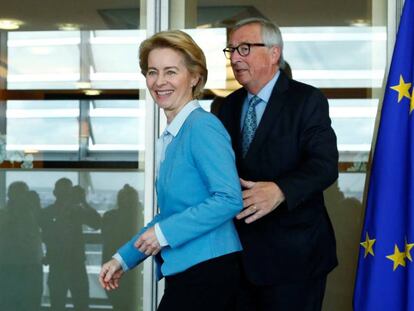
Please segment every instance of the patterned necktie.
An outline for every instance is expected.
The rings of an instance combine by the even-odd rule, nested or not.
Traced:
[[[257,127],[257,121],[255,107],[261,100],[258,96],[253,96],[250,100],[248,105],[248,109],[245,118],[242,133],[242,153],[243,157],[245,157],[252,141]]]

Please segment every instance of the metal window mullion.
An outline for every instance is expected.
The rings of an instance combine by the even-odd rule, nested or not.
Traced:
[[[7,88],[8,56],[7,46],[8,34],[6,31],[0,31],[0,92],[6,90]],[[6,105],[6,99],[0,97],[0,134],[6,135],[7,130]]]
[[[80,162],[86,159],[88,155],[89,129],[89,100],[79,100],[79,125],[79,151],[78,158]],[[91,31],[80,31],[80,42],[79,46],[80,56],[80,62],[79,64],[80,68],[80,82],[90,82],[90,70],[91,62],[90,41]]]
[[[385,89],[388,78],[389,71],[394,47],[396,41],[396,37],[401,14],[404,2],[404,0],[387,0],[387,42],[386,69],[383,84],[383,90]],[[382,92],[377,111],[375,120],[374,125],[373,137],[371,145],[371,152],[369,156],[368,163],[372,163],[372,159],[376,145],[377,138],[381,114],[383,102],[383,98],[384,92]],[[365,182],[364,194],[363,196],[364,200],[363,204],[365,207],[366,201],[368,188],[370,176],[370,171],[368,171],[366,175]]]
[[[7,43],[8,33],[5,31],[0,31],[0,92],[7,89],[7,58]],[[0,98],[0,135],[6,135],[7,129],[7,121],[6,112],[7,108],[6,104],[6,100]],[[7,190],[6,187],[6,170],[0,170],[0,184],[4,186],[0,186],[0,208],[5,207]]]
[[[88,155],[88,145],[90,136],[90,132],[89,127],[90,127],[89,116],[89,101],[87,100],[80,100],[79,103],[79,153],[78,157],[79,161],[83,161],[87,159]]]
[[[404,2],[404,0],[388,0],[387,5],[387,62],[387,66],[386,71],[388,74],[390,64],[395,43],[397,33],[400,19],[402,13]]]
[[[144,169],[145,173],[144,218],[146,223],[152,219],[157,212],[156,200],[154,183],[155,179],[155,142],[159,135],[159,110],[154,104],[148,90],[140,90],[140,97],[145,99],[146,114],[145,121],[145,154]],[[168,29],[169,21],[169,0],[141,0],[141,8],[146,8],[145,12],[146,16],[146,24],[140,26],[146,29],[148,37],[159,31]],[[157,291],[158,287],[154,275],[155,265],[153,260],[145,260],[144,265],[143,311],[155,311],[157,306],[158,295]]]
[[[0,181],[1,185],[3,185],[0,189],[0,209],[5,207],[6,205],[7,200],[6,195],[7,197],[6,180],[6,175],[8,171],[6,170],[0,170]]]
[[[91,63],[90,56],[91,55],[90,50],[90,41],[91,31],[80,31],[80,41],[79,45],[80,57],[80,64],[79,62],[80,70],[80,82],[90,82],[90,67]]]
[[[91,175],[91,171],[89,170],[78,170],[78,185],[80,185],[85,191],[86,196],[87,194],[92,182],[90,181],[92,180]]]

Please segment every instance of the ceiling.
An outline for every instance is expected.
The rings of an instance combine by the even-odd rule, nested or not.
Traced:
[[[199,25],[226,26],[241,18],[255,16],[261,16],[274,21],[281,26],[342,26],[349,25],[357,20],[363,20],[370,25],[374,0],[311,0],[242,0],[234,1],[212,0],[199,0],[197,11]],[[58,29],[58,24],[65,23],[80,24],[82,29],[137,29],[139,24],[139,0],[48,0],[37,1],[33,0],[0,0],[1,7],[0,18],[10,18],[20,20],[24,22],[20,30],[53,30]],[[171,5],[176,1],[184,0],[172,0]],[[380,3],[386,0],[375,0]]]

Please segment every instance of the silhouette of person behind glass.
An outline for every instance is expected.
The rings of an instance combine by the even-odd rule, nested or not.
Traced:
[[[324,309],[331,310],[336,307],[337,311],[344,310],[352,310],[352,302],[357,262],[358,260],[358,253],[360,246],[359,241],[363,223],[362,214],[362,203],[355,197],[346,196],[341,190],[337,181],[324,191],[326,206],[335,230],[337,245],[337,252],[339,265],[328,278],[328,283],[326,297],[324,301]]]
[[[118,192],[117,199],[117,208],[106,212],[103,217],[102,228],[103,249],[102,256],[102,263],[111,259],[113,254],[136,232],[137,228],[141,228],[143,225],[142,207],[139,201],[138,191],[126,183],[123,188]],[[142,306],[142,301],[139,301],[142,295],[131,295],[131,293],[138,293],[142,292],[142,267],[140,266],[124,276],[122,282],[122,286],[115,291],[106,292],[115,311],[137,311],[138,307]]]
[[[86,201],[85,192],[80,186],[73,187],[71,181],[66,178],[61,178],[55,183],[55,187],[53,192],[56,198],[55,203],[45,208],[42,212],[42,226],[43,238],[46,245],[46,254],[45,263],[49,265],[49,272],[48,283],[51,305],[53,311],[58,311],[65,310],[67,291],[70,291],[74,306],[74,310],[81,311],[88,310],[89,287],[85,263],[86,258],[85,253],[85,244],[82,225],[87,225],[95,229],[100,228],[101,221],[100,216]]]
[[[27,193],[27,200],[30,208],[38,223],[39,225],[40,219],[41,209],[41,204],[39,195],[36,191],[32,190],[29,190]]]
[[[40,201],[36,192],[30,192],[26,183],[18,181],[12,183],[8,189],[8,201],[5,209],[0,210],[0,278],[2,281],[0,284],[0,310],[9,311],[34,311],[39,310],[41,301],[42,289],[42,266],[41,261],[42,257],[41,240],[40,230],[36,215],[40,207]]]

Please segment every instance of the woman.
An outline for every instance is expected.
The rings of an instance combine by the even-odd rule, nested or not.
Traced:
[[[100,275],[100,282],[105,289],[110,290],[118,287],[120,278],[124,272],[136,266],[150,255],[156,255],[160,276],[166,276],[166,289],[158,309],[159,311],[172,310],[231,310],[234,303],[239,281],[238,255],[241,247],[232,219],[242,208],[241,191],[235,165],[230,139],[221,123],[211,114],[204,111],[197,101],[206,82],[207,74],[205,57],[202,51],[188,35],[180,31],[168,31],[156,34],[142,43],[140,47],[140,66],[153,99],[166,115],[168,126],[159,140],[157,158],[157,178],[156,187],[160,213],[144,228],[118,251],[111,260],[103,265]]]

